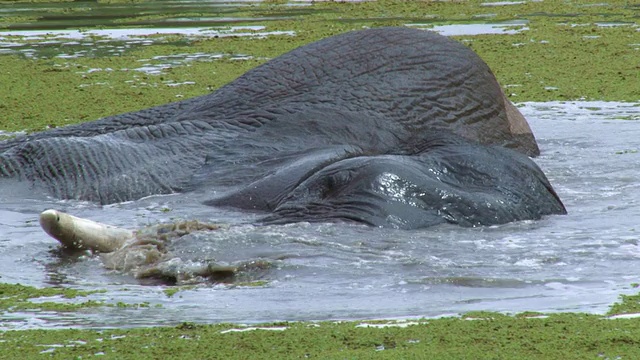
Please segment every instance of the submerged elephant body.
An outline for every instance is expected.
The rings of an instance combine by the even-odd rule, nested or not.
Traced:
[[[205,203],[215,206],[228,206],[267,213],[264,223],[349,220],[380,226],[416,228],[447,222],[473,226],[503,223],[565,212],[564,207],[540,169],[528,157],[540,152],[525,119],[505,97],[487,65],[464,45],[431,32],[401,28],[381,28],[343,34],[298,48],[253,70],[209,95],[0,142],[0,177],[28,180],[59,198],[82,199],[104,204],[137,199],[148,195],[207,189],[221,190]]]

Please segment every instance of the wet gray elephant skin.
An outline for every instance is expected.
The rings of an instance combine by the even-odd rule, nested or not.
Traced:
[[[353,221],[378,226],[418,228],[446,222],[469,226],[488,225],[565,213],[565,208],[543,173],[529,157],[540,153],[525,119],[506,98],[488,66],[466,46],[432,32],[403,28],[378,28],[343,34],[306,45],[259,66],[212,94],[72,126],[64,127],[0,142],[0,177],[31,181],[34,187],[57,198],[89,200],[103,204],[134,200],[148,195],[207,190],[212,196],[205,204],[265,212],[264,223],[283,223],[301,221]]]

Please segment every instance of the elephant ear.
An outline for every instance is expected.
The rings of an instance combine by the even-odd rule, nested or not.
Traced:
[[[513,103],[503,94],[505,110],[508,122],[509,123],[511,132],[514,138],[513,146],[506,145],[506,147],[511,147],[521,152],[533,157],[538,156],[540,153],[535,137],[526,119]]]

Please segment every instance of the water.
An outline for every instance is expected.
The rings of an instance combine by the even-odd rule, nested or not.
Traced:
[[[472,310],[518,311],[578,311],[602,313],[623,293],[634,293],[629,285],[638,281],[640,198],[640,184],[637,180],[640,160],[640,104],[597,102],[554,102],[546,103],[524,103],[522,109],[538,139],[543,155],[537,159],[566,205],[570,214],[498,226],[467,229],[447,225],[413,232],[340,224],[300,224],[264,227],[248,225],[254,218],[248,215],[197,205],[197,195],[155,196],[135,202],[102,207],[87,203],[52,200],[24,200],[25,194],[0,194],[0,280],[9,283],[108,290],[90,297],[110,303],[150,303],[150,308],[99,308],[70,313],[38,312],[3,314],[1,328],[56,327],[60,326],[103,327],[173,324],[183,321],[252,323],[261,321],[384,318],[452,315]],[[127,274],[106,270],[97,257],[65,257],[56,250],[56,242],[45,235],[37,226],[37,213],[51,207],[118,226],[137,227],[178,218],[194,218],[230,224],[229,229],[186,237],[178,247],[185,259],[204,258],[231,262],[259,258],[270,259],[276,266],[256,277],[269,283],[265,286],[201,285],[168,298],[162,291],[166,286],[144,284]]]
[[[479,35],[484,34],[516,34],[528,30],[527,23],[528,25],[528,20],[517,20],[519,21],[514,21],[490,23],[474,23],[466,24],[444,25],[422,24],[416,23],[408,24],[405,26],[428,29],[437,32],[445,36]]]
[[[0,329],[53,328],[65,326],[101,328],[172,324],[185,321],[254,323],[268,321],[414,317],[452,315],[472,310],[516,311],[578,311],[602,313],[623,293],[637,292],[628,285],[638,281],[640,198],[638,175],[640,159],[640,104],[594,102],[526,103],[521,109],[530,122],[544,154],[535,161],[545,170],[570,214],[492,227],[465,229],[447,225],[412,232],[341,224],[300,224],[262,227],[250,225],[254,216],[199,205],[200,194],[157,196],[134,202],[101,207],[88,203],[37,198],[27,189],[9,194],[0,192],[0,282],[39,286],[61,286],[88,290],[103,289],[107,292],[93,295],[88,298],[109,303],[150,304],[143,308],[101,307],[72,312],[25,311],[0,314]],[[38,225],[38,213],[48,208],[55,208],[83,217],[123,227],[136,228],[181,218],[198,219],[229,224],[227,230],[187,236],[174,245],[183,260],[213,260],[230,263],[259,258],[271,260],[275,268],[256,274],[252,280],[265,280],[267,285],[260,287],[203,284],[169,297],[162,291],[168,287],[133,278],[133,275],[105,269],[99,257],[64,255]],[[29,58],[118,55],[132,48],[176,40],[144,36],[145,28],[122,33],[113,29],[116,19],[126,19],[133,11],[118,5],[107,5],[103,8],[87,11],[87,16],[69,15],[82,26],[102,25],[100,34],[63,30],[70,19],[63,16],[44,18],[36,24],[15,24],[0,34],[0,53],[20,53]],[[262,18],[252,27],[232,27],[242,17],[243,1],[209,7],[217,17],[203,24],[178,18],[153,25],[156,33],[176,24],[201,36],[222,36],[226,34],[260,34]],[[148,60],[138,70],[152,73],[186,62],[216,59],[220,54],[187,54]],[[447,33],[504,33],[506,23],[465,26],[458,25],[436,28]],[[35,5],[14,4],[0,9],[17,16],[50,11],[51,4]],[[197,5],[188,1],[162,2],[180,10]],[[112,14],[106,17],[91,17],[93,12]],[[40,38],[27,38],[40,36],[42,28],[51,34]],[[293,7],[288,14],[294,16],[299,9]],[[24,37],[9,36],[17,31]]]

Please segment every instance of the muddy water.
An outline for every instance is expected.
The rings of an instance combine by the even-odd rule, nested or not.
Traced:
[[[4,282],[42,286],[61,285],[83,289],[104,289],[108,292],[91,296],[96,300],[136,304],[148,302],[151,307],[139,309],[113,308],[88,309],[75,313],[16,313],[2,315],[4,328],[49,327],[64,325],[99,327],[171,324],[182,321],[206,322],[340,319],[446,315],[472,310],[522,311],[527,310],[604,312],[620,293],[633,292],[628,285],[638,281],[637,264],[640,257],[640,184],[637,180],[640,161],[640,104],[593,102],[524,103],[522,109],[537,136],[543,152],[538,160],[564,201],[570,214],[498,226],[469,229],[445,226],[416,231],[402,231],[341,224],[297,224],[285,226],[252,226],[255,217],[198,205],[203,194],[157,196],[130,203],[101,207],[86,203],[34,199],[28,192],[0,195],[0,273]],[[173,246],[182,261],[240,261],[265,258],[275,267],[254,275],[253,280],[267,280],[267,285],[256,287],[225,285],[201,285],[168,298],[162,291],[166,286],[143,283],[127,274],[106,270],[98,258],[89,256],[64,256],[37,225],[37,213],[51,207],[119,226],[138,227],[179,218],[192,218],[229,224],[229,229],[186,236]]]

